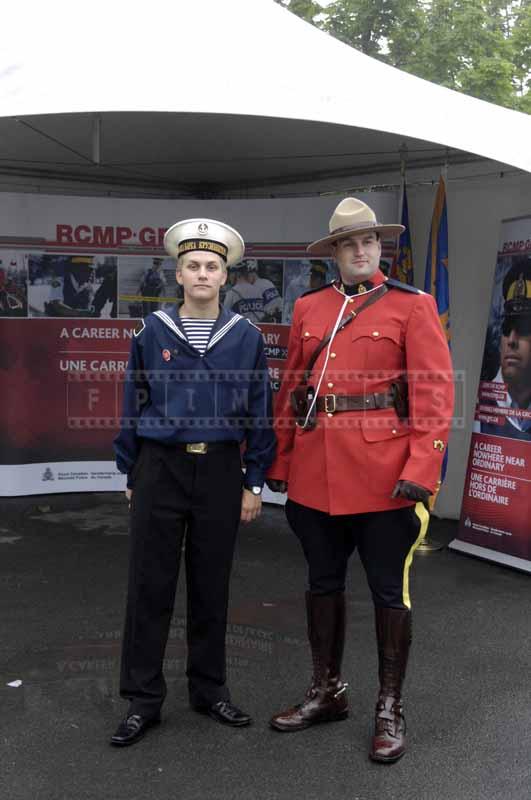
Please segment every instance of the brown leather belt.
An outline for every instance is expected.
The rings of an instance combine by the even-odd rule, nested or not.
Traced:
[[[324,412],[331,414],[338,412],[382,409],[389,408],[394,406],[394,397],[390,392],[384,393],[376,393],[354,396],[329,394],[317,397],[316,407],[318,412]]]

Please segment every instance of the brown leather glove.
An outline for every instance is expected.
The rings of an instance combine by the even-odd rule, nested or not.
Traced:
[[[427,489],[415,483],[403,480],[399,480],[395,486],[391,496],[393,498],[400,497],[409,500],[423,503],[427,506],[431,494]]]
[[[273,479],[266,479],[266,484],[271,491],[278,493],[283,493],[287,492],[288,485],[286,481],[277,480]]]

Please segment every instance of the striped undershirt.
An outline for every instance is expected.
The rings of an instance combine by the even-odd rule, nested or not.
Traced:
[[[206,351],[207,345],[214,325],[216,321],[215,319],[209,319],[187,318],[181,317],[181,322],[189,343],[203,355]]]

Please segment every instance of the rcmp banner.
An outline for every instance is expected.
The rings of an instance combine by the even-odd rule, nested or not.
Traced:
[[[482,365],[464,493],[458,538],[451,543],[451,548],[522,569],[531,572],[531,217],[503,221]]]
[[[224,220],[242,232],[246,241],[245,262],[230,269],[220,300],[224,307],[249,319],[262,330],[273,390],[279,391],[294,303],[300,295],[335,278],[334,266],[328,259],[308,259],[305,245],[323,230],[335,205],[336,197],[238,201],[154,200],[0,193],[0,476],[0,496],[89,491],[113,491],[125,489],[125,477],[116,470],[112,442],[118,429],[122,400],[123,377],[137,321],[155,311],[166,311],[182,298],[175,277],[175,263],[163,250],[165,230],[179,219],[202,216]],[[381,220],[392,221],[396,207],[396,195],[390,192],[360,197],[369,201]],[[383,242],[382,269],[391,263],[396,242]]]

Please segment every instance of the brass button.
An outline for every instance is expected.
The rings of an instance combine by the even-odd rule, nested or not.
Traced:
[[[350,300],[349,298],[349,302],[350,304],[354,303],[354,299],[352,297]]]
[[[330,389],[334,387],[334,384],[331,382],[330,381],[327,385]]]
[[[328,414],[327,412],[327,416],[329,417],[332,417],[333,415],[333,414],[329,412]]]
[[[380,335],[379,332],[380,331],[373,331],[372,335],[375,337],[378,337]]]
[[[392,429],[392,434],[396,434],[397,432],[397,430],[396,429]]]
[[[307,330],[304,334],[305,337],[309,337],[310,335],[310,334]]]
[[[330,358],[335,358],[336,356],[336,354],[332,352],[331,354],[330,352]]]

